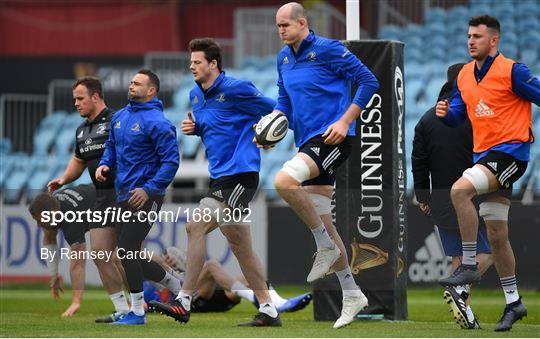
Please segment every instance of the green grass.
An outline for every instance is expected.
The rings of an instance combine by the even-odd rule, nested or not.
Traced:
[[[441,289],[409,290],[408,297],[409,321],[358,321],[345,328],[338,330],[332,330],[332,322],[313,322],[313,310],[311,306],[299,312],[282,314],[282,319],[284,324],[282,328],[239,328],[235,325],[239,322],[250,320],[256,310],[245,301],[229,312],[208,314],[193,314],[189,323],[184,325],[164,316],[149,313],[146,326],[114,326],[106,324],[95,324],[93,319],[111,312],[111,304],[104,291],[93,289],[87,290],[81,310],[72,318],[64,319],[59,316],[69,304],[69,291],[58,301],[51,300],[49,290],[34,288],[30,289],[2,287],[0,295],[0,337],[119,337],[540,337],[540,292],[520,291],[529,311],[528,317],[516,323],[510,333],[493,332],[494,325],[498,320],[502,311],[504,299],[501,290],[475,290],[473,294],[473,309],[479,316],[482,329],[473,331],[462,330],[453,322],[448,306],[443,302]],[[278,288],[284,296],[292,296],[301,293],[302,289],[296,287]]]

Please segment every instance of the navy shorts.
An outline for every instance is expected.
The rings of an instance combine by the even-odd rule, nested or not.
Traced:
[[[445,255],[451,257],[462,256],[462,242],[460,234],[459,228],[452,229],[440,227],[437,227],[439,237],[441,241]],[[478,228],[477,247],[477,253],[491,253],[490,245],[488,240],[486,226],[482,223],[480,223]]]

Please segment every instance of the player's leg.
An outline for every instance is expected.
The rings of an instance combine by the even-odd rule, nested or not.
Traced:
[[[510,200],[498,194],[491,194],[480,206],[480,215],[484,218],[487,228],[487,233],[491,247],[494,264],[500,279],[506,301],[506,306],[502,316],[499,322],[495,327],[495,331],[505,331],[510,330],[514,322],[526,316],[527,311],[521,300],[518,289],[515,268],[516,267],[515,258],[508,236],[508,213],[510,206]]]
[[[478,216],[476,208],[472,200],[474,196],[496,191],[499,189],[499,184],[494,174],[482,164],[478,164],[464,171],[463,176],[454,183],[451,190],[451,198],[458,220],[462,244],[462,264],[453,272],[451,276],[438,280],[443,286],[452,286],[463,285],[477,282],[481,279],[481,275],[477,267],[477,260],[476,256],[477,250],[478,222]]]
[[[149,304],[157,310],[181,322],[187,322],[189,319],[193,294],[196,290],[198,281],[204,266],[206,255],[206,234],[214,230],[218,225],[214,212],[222,207],[218,202],[210,198],[203,198],[200,203],[199,208],[193,213],[202,213],[195,218],[191,214],[190,221],[186,226],[186,232],[188,237],[188,241],[186,270],[183,284],[175,300],[165,303],[156,302],[154,301]]]
[[[212,297],[214,293],[216,288],[216,284],[220,284],[215,280],[212,268],[213,264],[216,261],[212,259],[206,263],[201,271],[199,278],[196,285],[196,294],[200,297],[208,300]]]
[[[311,282],[325,275],[339,258],[341,254],[339,248],[330,237],[309,193],[302,186],[302,182],[319,177],[320,171],[316,162],[307,153],[299,152],[293,159],[285,163],[281,171],[278,172],[275,179],[275,187],[279,195],[287,202],[300,218],[312,232],[317,246],[317,252],[312,269],[308,275],[307,281]]]
[[[226,225],[221,225],[220,229],[227,239],[233,253],[237,259],[243,274],[254,293],[259,303],[259,313],[268,316],[264,320],[265,326],[281,326],[281,321],[279,318],[277,310],[271,299],[269,294],[262,263],[257,255],[253,250],[251,238],[251,233],[249,225],[245,224],[237,225],[228,224]],[[236,284],[234,288],[243,288]],[[250,326],[256,326],[251,321]]]
[[[90,239],[92,250],[102,254],[106,252],[111,254],[111,260],[95,258],[94,261],[100,275],[101,280],[115,308],[115,312],[107,317],[95,319],[99,323],[109,323],[119,320],[121,316],[129,311],[129,306],[124,293],[122,276],[115,263],[112,259],[112,255],[114,255],[117,242],[116,234],[113,228],[110,227],[90,228]]]

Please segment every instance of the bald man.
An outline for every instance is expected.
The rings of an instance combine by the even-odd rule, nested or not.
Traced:
[[[332,269],[336,272],[343,292],[343,306],[341,315],[334,325],[334,329],[345,326],[353,321],[357,313],[367,307],[368,301],[356,283],[349,266],[345,247],[332,221],[331,210],[331,199],[337,169],[349,156],[356,127],[356,120],[380,85],[368,68],[339,41],[320,37],[310,30],[304,9],[299,3],[291,2],[281,7],[276,14],[276,23],[280,37],[285,45],[277,56],[279,97],[273,112],[282,112],[288,117],[299,152],[290,160],[286,162],[275,178],[275,189],[312,232],[317,246],[314,264],[307,278],[310,283],[325,276]],[[351,92],[354,84],[358,89],[351,101]]]

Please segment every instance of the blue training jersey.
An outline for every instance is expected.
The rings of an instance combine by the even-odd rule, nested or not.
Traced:
[[[297,52],[290,46],[285,46],[278,55],[277,61],[279,96],[275,109],[284,112],[292,123],[290,127],[294,132],[296,145],[299,147],[315,136],[323,134],[329,126],[341,118],[351,104],[351,90],[354,83],[358,88],[352,102],[364,110],[373,95],[379,87],[378,81],[368,68],[339,41],[320,37],[311,32],[307,38],[303,40]],[[354,136],[356,123],[352,122],[349,128],[348,135]]]
[[[195,124],[195,134],[201,137],[209,163],[209,170],[211,179],[247,172],[260,172],[260,151],[252,141],[254,137],[254,131],[252,126],[258,122],[262,116],[271,113],[276,102],[262,94],[251,82],[237,79],[227,76],[223,70],[212,86],[205,91],[198,84],[190,91],[190,101],[192,105]]]

